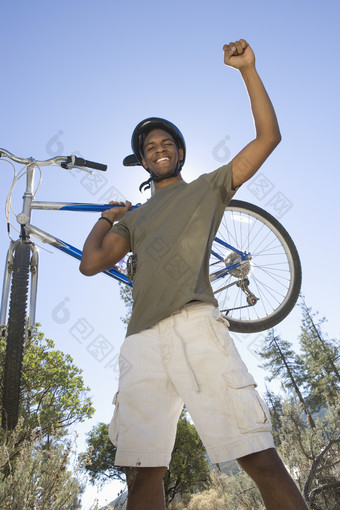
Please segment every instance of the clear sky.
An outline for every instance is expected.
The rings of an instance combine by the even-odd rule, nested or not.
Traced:
[[[44,159],[59,154],[77,153],[88,159],[109,164],[108,173],[90,181],[86,174],[69,174],[62,169],[46,168],[37,200],[107,202],[110,197],[128,199],[134,203],[146,201],[148,194],[139,194],[138,186],[147,176],[143,169],[122,167],[122,160],[130,151],[131,132],[138,122],[149,115],[165,117],[177,124],[186,137],[188,153],[182,177],[188,181],[227,162],[252,138],[254,131],[247,95],[238,72],[223,65],[223,44],[241,38],[247,39],[255,51],[257,67],[275,107],[282,134],[282,143],[258,172],[269,184],[270,191],[264,196],[256,192],[255,180],[238,190],[236,198],[257,204],[278,218],[291,234],[299,250],[303,271],[303,292],[309,305],[328,318],[327,330],[330,337],[339,337],[339,272],[338,268],[339,180],[338,138],[339,134],[339,3],[335,1],[257,1],[230,2],[220,0],[159,2],[155,1],[61,0],[57,2],[2,0],[0,41],[1,51],[1,105],[0,146],[20,156]],[[84,435],[98,421],[109,422],[113,411],[111,400],[117,386],[116,358],[126,330],[120,319],[124,312],[117,283],[103,275],[87,278],[79,274],[77,261],[49,249],[41,251],[41,261],[37,317],[46,336],[54,339],[57,347],[73,356],[91,390],[97,411],[94,419],[78,427],[80,450],[84,444]],[[99,214],[42,212],[34,215],[32,222],[80,248]],[[237,335],[236,342],[263,392],[265,374],[257,368],[259,361],[253,352],[263,337],[256,335]],[[295,343],[299,332],[300,312],[296,310],[276,328],[287,339]],[[0,201],[4,203],[12,178],[10,166],[1,163]],[[0,226],[0,258],[3,266],[8,243],[4,214]],[[94,347],[99,338],[105,342],[106,352],[99,355]],[[87,491],[83,509],[89,509],[95,492]],[[19,211],[21,189],[13,203]],[[115,495],[113,488],[106,496],[112,499]]]

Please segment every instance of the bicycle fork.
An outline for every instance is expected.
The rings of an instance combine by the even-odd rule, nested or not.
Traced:
[[[17,245],[23,241],[18,240],[18,241],[11,242],[7,255],[4,273],[3,285],[1,302],[0,317],[0,327],[3,328],[7,322],[7,314],[12,273],[13,269],[13,261]],[[37,294],[38,276],[38,269],[39,253],[37,248],[32,242],[27,242],[31,252],[30,265],[30,287],[29,308],[28,327],[33,328],[35,324]]]

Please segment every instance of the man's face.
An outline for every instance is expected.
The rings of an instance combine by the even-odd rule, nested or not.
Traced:
[[[143,166],[151,171],[159,177],[166,177],[167,175],[171,176],[176,169],[178,158],[182,159],[184,155],[183,153],[183,149],[178,149],[174,140],[170,134],[164,130],[160,129],[151,130],[146,137],[143,144],[144,157],[142,158]]]

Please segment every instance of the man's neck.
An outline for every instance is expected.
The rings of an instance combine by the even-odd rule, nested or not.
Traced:
[[[159,182],[156,182],[155,185],[155,190],[173,183],[177,181],[181,181],[183,180],[181,175],[180,174],[176,175],[178,176],[170,177]]]

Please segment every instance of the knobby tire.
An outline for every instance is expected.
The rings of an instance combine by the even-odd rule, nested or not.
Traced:
[[[30,262],[30,249],[28,245],[24,243],[19,243],[15,251],[13,266],[7,333],[7,339],[4,372],[2,422],[3,428],[10,430],[14,429],[18,422],[22,373],[22,367],[26,330],[27,297],[28,293]]]

